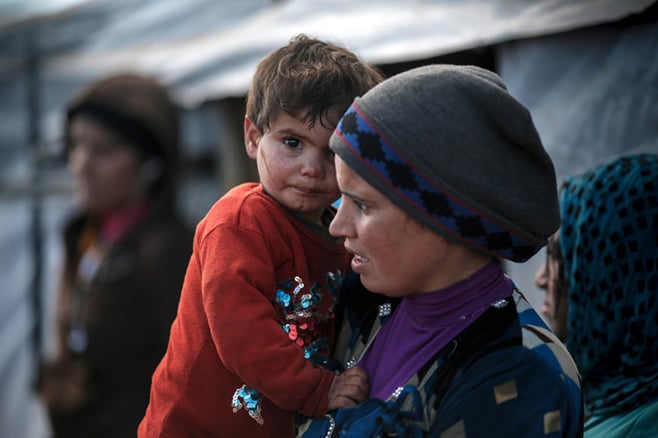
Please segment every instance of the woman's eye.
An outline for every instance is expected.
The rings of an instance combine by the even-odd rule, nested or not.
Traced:
[[[298,148],[301,144],[301,143],[298,139],[291,137],[283,139],[283,142],[285,145],[291,148]]]
[[[362,211],[366,211],[368,207],[364,204],[360,202],[356,201],[354,201],[358,209]]]
[[[116,151],[117,147],[113,145],[103,143],[101,144],[85,142],[76,142],[74,141],[71,145],[71,152],[79,153],[84,152],[88,155],[96,157],[101,157],[109,155]]]

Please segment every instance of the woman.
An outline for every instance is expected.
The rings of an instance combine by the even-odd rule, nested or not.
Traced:
[[[658,428],[658,266],[658,155],[642,154],[618,158],[567,180],[561,193],[561,207],[562,225],[560,231],[553,236],[545,267],[536,275],[537,285],[547,290],[545,309],[550,324],[563,328],[564,339],[582,374],[586,412],[585,437],[654,437]]]
[[[541,312],[546,322],[559,339],[565,343],[568,331],[567,324],[568,304],[566,286],[564,282],[564,268],[560,246],[559,231],[549,237],[546,249],[546,258],[544,262],[536,273],[535,278],[535,283],[537,287],[545,291],[544,301]]]
[[[53,362],[45,365],[42,376],[41,389],[57,437],[135,437],[138,423],[147,405],[151,376],[166,347],[170,325],[174,318],[185,268],[191,252],[191,234],[175,213],[175,171],[178,149],[178,114],[176,106],[170,101],[164,88],[151,79],[132,75],[118,75],[92,85],[75,98],[68,108],[66,126],[69,165],[74,179],[76,200],[80,209],[65,227],[64,238],[66,252],[61,291],[58,299],[57,320],[58,354]]]
[[[299,432],[308,436],[339,431],[341,436],[491,436],[493,430],[497,436],[578,436],[581,423],[581,399],[578,373],[563,345],[544,324],[504,272],[500,258],[522,263],[538,251],[560,224],[554,168],[539,139],[528,111],[508,93],[499,76],[474,66],[432,65],[411,70],[386,80],[355,101],[340,122],[331,140],[342,199],[329,231],[344,238],[345,248],[353,255],[351,266],[361,279],[349,298],[337,355],[349,366],[357,364],[370,373],[371,398],[355,408],[339,410],[323,421],[304,425]]]

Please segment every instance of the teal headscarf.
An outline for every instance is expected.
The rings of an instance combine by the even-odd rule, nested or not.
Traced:
[[[560,237],[569,302],[567,346],[575,360],[583,377],[583,387],[587,409],[591,415],[609,415],[623,412],[658,397],[658,155],[644,154],[620,158],[567,181],[561,193],[561,209],[562,223]]]

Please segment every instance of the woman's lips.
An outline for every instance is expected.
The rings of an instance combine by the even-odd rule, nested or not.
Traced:
[[[356,262],[361,264],[366,263],[370,260],[366,258],[358,255],[354,255],[353,258]]]
[[[347,247],[347,251],[352,255],[351,265],[353,270],[356,271],[360,267],[369,262],[369,259],[358,254],[348,248]]]

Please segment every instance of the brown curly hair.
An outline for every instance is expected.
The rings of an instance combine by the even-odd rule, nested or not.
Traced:
[[[264,58],[258,65],[247,96],[246,115],[262,134],[268,126],[271,116],[279,110],[308,123],[311,127],[318,121],[325,127],[332,129],[355,98],[363,94],[375,85],[383,80],[383,76],[376,68],[361,61],[354,53],[339,45],[313,38],[301,34],[292,38],[288,44],[276,50]]]

